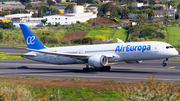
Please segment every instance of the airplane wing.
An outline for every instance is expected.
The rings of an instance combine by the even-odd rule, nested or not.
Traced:
[[[122,39],[117,38],[118,42],[116,43],[124,43],[124,41],[120,40]]]
[[[58,55],[58,56],[66,56],[66,57],[77,58],[77,59],[81,59],[81,60],[88,59],[89,57],[92,56],[92,54],[70,54],[70,53],[63,53],[63,52],[49,52],[49,51],[43,51],[43,50],[34,50],[34,49],[29,49],[27,48],[27,50],[29,50],[29,51],[39,52],[39,53],[44,53],[44,54]],[[111,58],[111,57],[114,57],[114,55],[113,54],[102,54],[105,55],[106,57]],[[93,54],[94,55],[94,54]]]

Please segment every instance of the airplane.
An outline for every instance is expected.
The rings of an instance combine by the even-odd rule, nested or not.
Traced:
[[[47,63],[60,65],[71,64],[86,64],[86,67],[82,70],[86,72],[91,71],[93,71],[94,66],[95,67],[99,67],[101,70],[108,71],[112,68],[108,64],[108,63],[125,61],[126,63],[137,62],[135,63],[140,63],[143,61],[141,60],[146,60],[163,59],[162,67],[168,65],[164,62],[168,61],[168,58],[173,57],[178,55],[178,51],[171,45],[167,43],[163,42],[156,41],[136,42],[127,42],[125,43],[121,40],[119,38],[117,43],[105,44],[86,45],[76,46],[55,47],[47,47],[42,44],[38,39],[28,28],[25,24],[20,24],[21,29],[23,34],[28,48],[25,48],[30,51],[21,56],[23,57],[32,60]]]

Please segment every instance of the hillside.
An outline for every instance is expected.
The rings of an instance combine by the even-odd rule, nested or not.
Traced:
[[[168,43],[173,44],[171,45],[176,46],[180,45],[180,27],[167,27],[168,39]]]

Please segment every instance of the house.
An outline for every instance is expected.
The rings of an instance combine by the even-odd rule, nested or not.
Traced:
[[[66,0],[55,0],[55,2],[59,3],[60,2],[66,2]]]
[[[155,4],[160,4],[160,1],[155,1]]]
[[[106,0],[108,1],[104,1],[102,2],[103,4],[111,2],[112,1]]]
[[[143,5],[143,3],[135,2],[131,4],[133,5],[131,6],[138,7],[142,7]]]
[[[160,10],[153,10],[153,11],[155,15],[154,17],[157,18],[163,18],[163,15],[166,15],[166,11]]]

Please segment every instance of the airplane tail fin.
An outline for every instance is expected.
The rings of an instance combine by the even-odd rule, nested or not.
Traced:
[[[24,38],[29,49],[33,49],[38,50],[47,48],[38,40],[38,39],[28,28],[25,24],[20,24],[21,29],[24,36]]]

